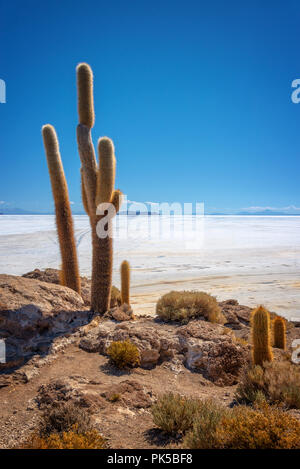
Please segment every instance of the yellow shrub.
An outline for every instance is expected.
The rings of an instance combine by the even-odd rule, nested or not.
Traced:
[[[110,344],[106,351],[108,355],[116,367],[121,368],[138,366],[140,363],[140,354],[138,348],[133,344],[129,341],[115,341]]]
[[[265,404],[256,409],[252,409],[244,406],[240,406],[234,409],[231,415],[222,419],[221,424],[217,431],[217,438],[220,448],[233,449],[300,449],[300,423],[297,419],[285,412],[277,408],[273,408]]]
[[[211,402],[208,407],[204,405],[196,415],[192,429],[188,432],[183,441],[183,447],[189,449],[300,449],[300,424],[299,420],[279,408],[272,407],[265,403],[260,404],[258,408],[251,408],[244,406],[238,406],[232,409],[226,409],[216,405]]]
[[[225,324],[226,320],[216,300],[216,298],[204,292],[190,291],[171,291],[160,298],[157,303],[156,308],[156,313],[163,321],[178,321],[186,324],[189,320],[202,317],[214,323]]]
[[[25,449],[104,449],[107,447],[104,439],[96,430],[92,430],[84,433],[77,433],[76,428],[74,428],[74,431],[64,432],[62,434],[56,433],[51,434],[47,437],[41,437],[35,434],[27,444],[22,447]]]

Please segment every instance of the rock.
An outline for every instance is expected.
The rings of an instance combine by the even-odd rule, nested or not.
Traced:
[[[249,325],[251,312],[253,310],[247,306],[239,305],[238,300],[230,299],[219,303],[220,308],[221,307],[223,315],[226,317],[227,321],[225,325],[233,329],[241,329]]]
[[[120,383],[112,385],[108,390],[101,394],[104,398],[111,402],[115,402],[122,403],[131,408],[148,408],[153,404],[153,399],[152,392],[146,392],[141,384],[134,380],[125,380]]]
[[[146,368],[151,368],[157,364],[160,358],[160,354],[158,350],[154,349],[145,349],[140,352],[140,363],[141,367]]]
[[[109,314],[111,318],[119,322],[134,320],[134,317],[132,309],[126,304],[121,305],[123,306],[116,307],[111,310],[108,314]]]
[[[238,376],[243,366],[247,364],[249,360],[249,348],[237,343],[233,334],[228,334],[228,329],[218,325],[207,323],[203,321],[194,321],[182,327],[177,333],[180,337],[183,349],[185,352],[186,365],[189,369],[201,372],[204,376],[218,385],[223,386],[236,384]]]
[[[105,407],[105,400],[100,395],[95,392],[81,390],[78,383],[73,384],[68,378],[64,379],[52,380],[49,384],[40,386],[35,401],[40,410],[44,410],[50,407],[56,407],[62,403],[71,401],[79,407],[88,409],[93,412],[95,412]]]
[[[188,325],[179,327],[174,325],[166,327],[152,320],[141,320],[117,324],[112,321],[105,321],[88,333],[80,342],[80,347],[89,352],[98,352],[105,355],[107,347],[114,341],[121,341],[128,340],[138,347],[141,359],[141,367],[149,369],[165,361],[176,364],[176,369],[180,369],[180,363],[192,370],[202,373],[204,377],[219,385],[231,385],[236,383],[238,374],[243,366],[247,363],[249,355],[249,347],[238,342],[233,332],[226,327],[201,320],[191,321]]]
[[[0,275],[0,294],[2,306],[0,310],[0,338],[5,338],[6,350],[6,361],[11,363],[11,367],[22,359],[26,359],[35,353],[44,354],[48,352],[55,337],[72,332],[77,328],[89,322],[91,318],[91,314],[85,306],[81,297],[74,291],[66,287],[33,279],[8,275]]]
[[[44,270],[36,269],[23,275],[24,278],[35,279],[39,280],[43,282],[60,285],[60,271],[57,269],[47,268]],[[81,277],[81,296],[83,300],[85,305],[89,306],[90,304],[91,284],[91,280],[86,277]],[[117,288],[113,286],[111,294],[111,302],[110,307],[113,308],[121,304],[121,297],[120,292]]]
[[[36,367],[32,366],[28,365],[30,366],[25,366],[20,370],[15,372],[14,375],[15,379],[24,383],[27,383],[33,378],[39,374],[39,370]]]

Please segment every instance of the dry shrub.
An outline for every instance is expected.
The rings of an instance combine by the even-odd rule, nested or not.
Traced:
[[[121,305],[121,293],[119,289],[117,287],[113,286],[111,288],[111,293],[110,308],[113,308]]]
[[[300,448],[300,424],[299,420],[278,408],[272,407],[265,403],[253,409],[245,406],[238,406],[231,410],[222,408],[211,402],[208,406],[203,406],[197,415],[192,430],[185,437],[183,443],[184,447],[190,449],[293,449]]]
[[[295,408],[300,409],[300,367],[287,361],[269,362],[264,363],[264,368],[257,366],[245,369],[241,376],[240,382],[236,394],[237,401],[248,403],[253,403],[258,400],[262,400],[263,395],[268,404],[280,404],[288,408]]]
[[[71,431],[61,433],[52,433],[48,436],[41,436],[35,433],[31,438],[21,449],[104,449],[107,447],[104,439],[95,429],[82,433],[78,433],[78,430],[75,425]]]
[[[185,437],[183,443],[183,447],[191,449],[209,449],[218,448],[219,444],[216,432],[222,418],[226,416],[229,410],[211,400],[201,402],[200,406],[198,407],[197,412],[194,416],[194,420],[192,428]]]
[[[232,411],[232,415],[226,417],[222,419],[220,427],[217,431],[217,438],[220,448],[233,449],[300,449],[300,424],[299,420],[278,408],[269,406],[266,403],[254,409],[243,406],[238,406]]]
[[[188,291],[171,291],[160,298],[157,303],[156,308],[156,313],[163,321],[178,321],[182,323],[187,323],[189,320],[201,317],[205,318],[211,322],[215,323],[224,324],[226,321],[216,300],[216,298],[204,292]]]
[[[151,410],[154,423],[161,429],[169,434],[184,433],[192,427],[196,412],[199,406],[199,401],[195,399],[180,396],[180,394],[167,393],[159,397],[158,401],[153,405]]]
[[[47,407],[43,412],[40,424],[40,435],[44,436],[48,436],[54,433],[59,433],[68,432],[76,426],[77,432],[80,433],[86,433],[92,429],[90,416],[87,410],[76,405],[72,401],[63,402],[54,407]]]
[[[106,351],[111,360],[115,366],[121,369],[123,368],[130,367],[138,366],[140,363],[140,354],[138,348],[134,344],[127,340],[128,341],[115,341],[110,344]]]
[[[58,403],[56,406],[49,406],[45,408],[42,414],[39,431],[32,434],[28,440],[21,448],[24,449],[102,449],[106,448],[106,443],[104,439],[92,426],[90,416],[86,409],[81,408],[70,401]]]

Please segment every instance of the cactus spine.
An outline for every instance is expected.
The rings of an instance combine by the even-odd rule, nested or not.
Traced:
[[[74,290],[80,294],[80,279],[75,241],[72,215],[71,211],[67,185],[60,154],[58,141],[55,130],[51,125],[45,125],[42,129],[42,133],[47,160],[53,195],[55,204],[56,222],[62,261],[62,268],[60,276],[61,283]]]
[[[121,299],[123,305],[125,303],[130,306],[130,266],[128,262],[129,261],[124,260],[121,265]]]
[[[272,351],[270,343],[270,317],[269,313],[266,309],[260,306],[252,312],[251,320],[252,330],[252,342],[253,350],[252,348],[253,360],[253,364],[262,366],[264,361],[273,361],[273,356]]]
[[[284,319],[280,317],[276,317],[274,320],[273,324],[274,342],[274,347],[279,348],[285,350],[286,348],[286,326],[285,321]]]
[[[91,133],[94,122],[93,93],[93,76],[91,68],[86,64],[79,64],[77,68],[77,79],[79,124],[77,128],[77,141],[82,167],[82,189],[83,203],[90,218],[92,233],[92,272],[91,309],[98,313],[104,313],[109,309],[112,279],[113,247],[111,233],[111,216],[104,225],[107,233],[104,237],[99,237],[97,233],[97,226],[100,225],[106,215],[105,208],[96,212],[98,205],[104,203],[112,203],[117,214],[121,204],[121,191],[114,190],[115,172],[115,159],[113,142],[107,136],[99,139],[98,144],[99,164],[97,164]]]

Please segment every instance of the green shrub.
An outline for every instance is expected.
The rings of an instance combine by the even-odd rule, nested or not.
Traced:
[[[168,393],[159,397],[158,401],[153,405],[151,410],[154,423],[161,429],[170,434],[179,433],[184,433],[192,427],[195,415],[199,405],[199,401],[195,399],[183,397],[178,394]]]
[[[133,344],[129,341],[116,341],[111,343],[106,352],[115,366],[121,369],[123,368],[130,367],[138,366],[140,363],[140,354],[138,348]]]
[[[211,449],[220,447],[217,437],[216,432],[221,420],[229,411],[229,410],[222,406],[215,403],[212,400],[202,401],[198,409],[197,414],[195,414],[192,428],[185,437],[183,443],[183,447],[191,449]]]
[[[241,376],[239,385],[236,392],[236,399],[240,402],[249,403],[253,403],[261,399],[262,395],[264,396],[266,401],[271,404],[280,404],[288,408],[295,408],[300,409],[300,367],[286,360],[277,362],[264,362],[264,369],[258,365],[245,369]]]
[[[188,291],[171,291],[160,298],[157,303],[156,308],[156,312],[159,317],[165,321],[177,321],[185,323],[192,319],[203,317],[210,321],[215,323],[224,324],[226,321],[216,300],[216,298],[204,292]]]

